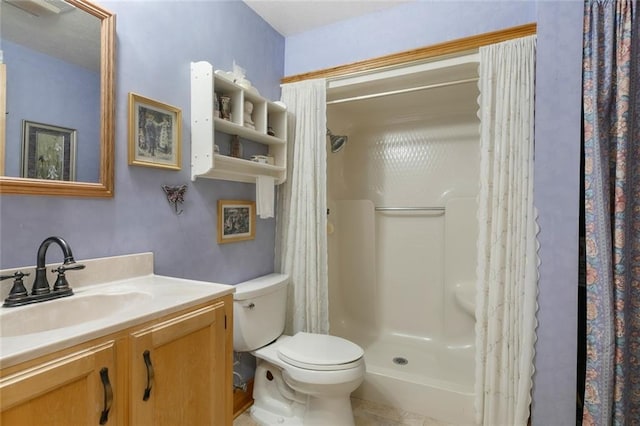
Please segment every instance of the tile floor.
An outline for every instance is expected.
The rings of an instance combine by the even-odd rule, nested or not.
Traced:
[[[404,411],[383,405],[363,400],[356,398],[352,398],[352,404],[356,426],[454,426],[447,423],[442,422],[417,414]],[[257,423],[252,419],[247,411],[236,418],[234,422],[234,426],[257,426]]]

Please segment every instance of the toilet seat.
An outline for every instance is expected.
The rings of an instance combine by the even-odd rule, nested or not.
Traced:
[[[358,366],[361,362],[364,352],[359,346],[345,339],[335,336],[299,332],[278,346],[278,355],[279,359],[289,364],[300,368],[319,371],[326,371],[345,370]]]

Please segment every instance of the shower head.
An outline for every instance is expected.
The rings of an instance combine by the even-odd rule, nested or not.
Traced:
[[[330,140],[331,152],[335,153],[341,150],[348,140],[348,136],[340,135],[341,136],[335,135],[334,136],[328,128],[327,129],[327,136],[328,134]]]

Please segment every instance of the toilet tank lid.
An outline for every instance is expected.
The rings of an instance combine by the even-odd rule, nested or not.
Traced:
[[[261,276],[248,281],[242,282],[235,285],[234,300],[245,300],[273,292],[287,285],[289,278],[288,274],[272,273],[267,275]]]

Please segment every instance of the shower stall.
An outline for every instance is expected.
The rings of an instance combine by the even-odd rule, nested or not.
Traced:
[[[477,204],[479,171],[478,66],[476,54],[331,81],[327,90],[327,123],[334,135],[348,135],[348,142],[336,153],[327,147],[327,176],[330,332],[356,342],[364,348],[367,371],[365,380],[354,396],[457,424],[473,424],[474,382],[474,288],[476,272]]]

